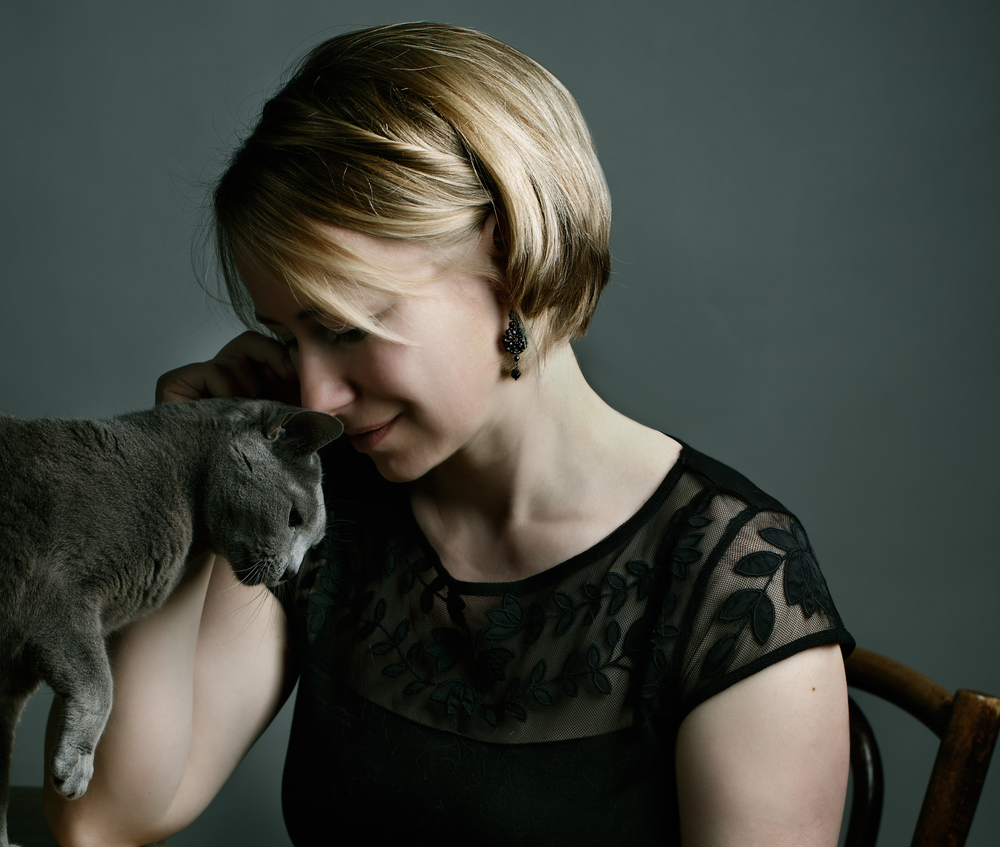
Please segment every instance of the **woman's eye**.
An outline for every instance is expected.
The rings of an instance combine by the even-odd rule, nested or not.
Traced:
[[[363,329],[355,327],[341,327],[339,328],[327,328],[326,333],[328,340],[333,344],[352,344],[360,342],[369,334]]]
[[[334,345],[359,343],[369,334],[363,329],[350,326],[330,327],[322,326],[322,334],[327,343]],[[279,343],[289,350],[296,350],[299,343],[293,333],[288,333],[276,336]]]

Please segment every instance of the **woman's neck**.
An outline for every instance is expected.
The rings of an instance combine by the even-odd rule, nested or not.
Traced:
[[[634,513],[654,491],[678,456],[679,444],[629,419],[609,407],[587,383],[568,344],[552,352],[532,379],[518,385],[517,401],[507,407],[490,432],[411,485],[411,503],[419,524],[453,576],[472,581],[509,581],[540,572],[592,546]]]

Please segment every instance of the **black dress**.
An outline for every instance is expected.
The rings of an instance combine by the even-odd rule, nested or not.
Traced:
[[[817,645],[839,642],[846,657],[852,647],[801,526],[787,510],[735,471],[685,446],[676,465],[640,511],[593,548],[538,575],[513,583],[463,583],[448,575],[411,514],[407,488],[383,481],[370,461],[338,441],[329,452],[324,476],[330,527],[325,541],[301,574],[296,594],[286,599],[301,673],[283,782],[283,806],[287,829],[296,847],[340,842],[457,845],[679,845],[674,758],[675,735],[682,718],[703,700],[780,659]]]

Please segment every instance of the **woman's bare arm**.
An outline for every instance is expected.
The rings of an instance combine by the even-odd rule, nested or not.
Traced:
[[[697,706],[683,721],[678,736],[676,763],[683,847],[836,847],[846,796],[849,761],[849,744],[846,681],[840,647],[833,645],[804,651],[759,672]]]
[[[114,638],[110,648],[115,685],[112,715],[96,751],[95,774],[86,794],[72,803],[56,793],[46,779],[46,816],[59,842],[66,847],[132,847],[166,838],[190,824],[205,808],[284,702],[294,681],[287,652],[285,614],[273,596],[261,586],[251,588],[238,583],[224,559],[210,555],[194,563],[190,575],[163,607]],[[50,716],[47,748],[53,742],[61,713],[58,698]]]
[[[225,559],[209,554],[190,565],[189,575],[164,606],[114,638],[109,649],[114,679],[113,712],[96,751],[94,776],[84,797],[71,802],[56,793],[46,778],[45,811],[51,828],[64,847],[133,847],[166,838],[187,826],[203,811],[287,698],[295,679],[287,648],[287,625],[281,605],[263,586],[249,587],[239,584]],[[298,379],[284,346],[256,332],[246,332],[229,342],[211,361],[187,365],[163,375],[156,384],[156,404],[212,397],[272,397],[298,404]],[[57,697],[50,715],[46,757],[51,753],[61,718],[61,704]]]

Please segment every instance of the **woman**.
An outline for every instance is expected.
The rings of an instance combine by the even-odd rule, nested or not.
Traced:
[[[217,244],[230,299],[243,320],[268,332],[242,334],[210,362],[186,366],[160,378],[158,403],[218,396],[279,396],[341,417],[346,430],[325,463],[329,533],[286,597],[261,596],[236,583],[224,562],[208,558],[162,610],[123,635],[115,646],[116,703],[87,795],[72,805],[50,795],[49,820],[64,844],[134,845],[166,837],[197,817],[300,679],[282,796],[286,822],[295,845],[324,844],[365,827],[375,839],[433,843],[836,844],[847,781],[847,710],[842,654],[852,648],[801,528],[790,512],[734,471],[606,406],[583,379],[569,342],[585,332],[609,272],[610,203],[588,131],[569,93],[539,65],[486,35],[449,26],[408,23],[342,35],[312,50],[231,161],[213,196]]]

